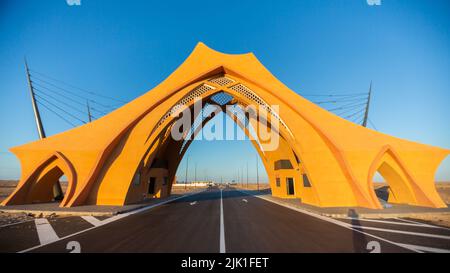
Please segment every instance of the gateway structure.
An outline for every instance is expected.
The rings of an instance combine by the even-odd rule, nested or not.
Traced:
[[[232,55],[216,52],[200,42],[185,62],[164,81],[152,90],[102,118],[77,128],[34,142],[12,148],[12,152],[20,159],[22,170],[20,182],[14,192],[4,201],[3,205],[21,204],[52,201],[54,197],[53,186],[63,174],[68,178],[68,187],[60,206],[69,207],[88,204],[107,205],[121,205],[138,202],[147,197],[162,197],[170,195],[172,186],[176,179],[176,170],[191,140],[176,140],[171,137],[170,130],[177,118],[171,114],[174,106],[179,105],[192,108],[196,99],[201,98],[203,108],[213,104],[223,107],[230,105],[246,106],[251,105],[262,106],[273,114],[271,120],[279,123],[279,144],[276,149],[263,150],[258,135],[252,142],[261,157],[268,175],[273,196],[285,198],[300,198],[302,202],[317,206],[357,206],[371,208],[382,208],[373,188],[373,176],[378,171],[390,186],[389,202],[431,207],[446,207],[435,188],[434,177],[439,164],[449,154],[449,150],[400,139],[368,129],[345,120],[321,108],[292,91],[274,77],[252,54]],[[195,134],[211,118],[205,118],[195,124],[195,112],[191,111]],[[241,127],[245,122],[242,117],[227,112]],[[279,112],[272,111],[272,105],[279,105]]]

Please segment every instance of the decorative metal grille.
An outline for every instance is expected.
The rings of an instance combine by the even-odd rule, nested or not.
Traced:
[[[229,88],[241,94],[250,100],[255,102],[261,106],[270,114],[277,119],[280,123],[289,133],[292,137],[293,137],[292,133],[284,122],[274,110],[261,98],[257,95],[249,88],[242,84],[238,84],[231,87]]]
[[[213,78],[209,80],[209,82],[217,84],[221,86],[225,86],[235,82],[235,81],[227,77],[223,76],[218,76],[220,77]]]
[[[167,111],[165,115],[161,118],[156,127],[156,129],[162,125],[166,120],[168,118],[173,114],[177,113],[180,109],[194,100],[194,99],[211,90],[214,90],[215,88],[211,86],[206,84],[203,84],[195,88],[184,97],[173,107],[168,111]]]

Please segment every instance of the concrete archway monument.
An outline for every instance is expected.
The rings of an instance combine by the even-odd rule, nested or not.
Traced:
[[[189,57],[165,80],[152,90],[96,121],[41,140],[15,147],[10,150],[20,159],[22,171],[21,179],[16,189],[2,204],[7,205],[52,201],[52,187],[63,174],[68,178],[68,188],[60,207],[70,207],[88,204],[107,205],[123,205],[141,201],[145,197],[164,197],[170,195],[178,166],[193,138],[214,115],[203,115],[204,110],[216,113],[222,111],[231,117],[250,138],[266,169],[273,195],[284,198],[299,198],[305,203],[321,207],[344,206],[357,206],[371,208],[382,208],[373,188],[373,174],[378,171],[389,183],[392,194],[390,202],[440,208],[446,206],[436,191],[434,177],[439,164],[449,154],[450,150],[417,143],[380,133],[345,120],[305,99],[285,86],[264,67],[253,54],[230,55],[214,51],[200,42]],[[182,137],[174,135],[177,130]],[[263,127],[270,130],[258,130]]]

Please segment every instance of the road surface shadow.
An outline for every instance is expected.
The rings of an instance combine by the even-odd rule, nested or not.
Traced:
[[[354,251],[358,253],[366,253],[367,251],[366,246],[367,248],[367,243],[368,243],[365,235],[355,230],[354,229],[352,235],[353,239],[353,243]],[[353,209],[349,209],[348,212],[348,217],[351,218],[351,225],[354,226],[361,226],[361,222],[360,222],[358,213]],[[362,231],[361,227],[356,229]]]

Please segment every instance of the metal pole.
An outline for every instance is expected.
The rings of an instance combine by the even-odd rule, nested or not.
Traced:
[[[241,185],[240,176],[240,172],[239,167],[237,171],[237,175],[238,179],[237,177],[238,183],[238,185],[243,186]]]
[[[248,174],[248,162],[245,163],[247,163],[246,166],[246,177],[247,189],[249,187],[248,182],[249,182],[248,177],[249,179]]]
[[[243,173],[241,168],[239,168],[239,175],[242,188],[243,186],[244,188],[243,181],[243,174],[241,173]]]
[[[256,155],[256,171],[257,189],[259,192],[259,175],[258,166],[259,168],[258,163],[258,155]]]
[[[27,60],[25,58],[25,65],[27,77],[28,84],[30,92],[32,103],[32,105],[35,117],[35,120],[39,136],[40,140],[46,138],[46,136],[42,123],[39,111],[39,109],[36,103],[33,85],[30,76]]]
[[[198,183],[197,182],[197,161],[195,164],[194,179],[194,183]],[[197,184],[193,184],[195,185]]]
[[[187,190],[187,183],[188,169],[189,160],[189,156],[187,156],[186,168],[185,175],[185,190]]]
[[[31,97],[33,110],[34,112],[35,120],[38,132],[39,138],[42,139],[46,138],[46,136],[42,123],[38,106],[36,102],[34,90],[30,75],[30,73],[26,58],[24,59],[25,63],[25,66],[27,77],[28,84]],[[53,185],[53,189],[54,199],[57,200],[62,200],[64,196],[62,190],[59,180]]]
[[[369,109],[371,97],[372,87],[372,81],[371,81],[369,89],[368,98],[367,102],[366,109],[364,117],[363,124],[361,124],[365,127],[367,127],[368,116],[369,114]]]

